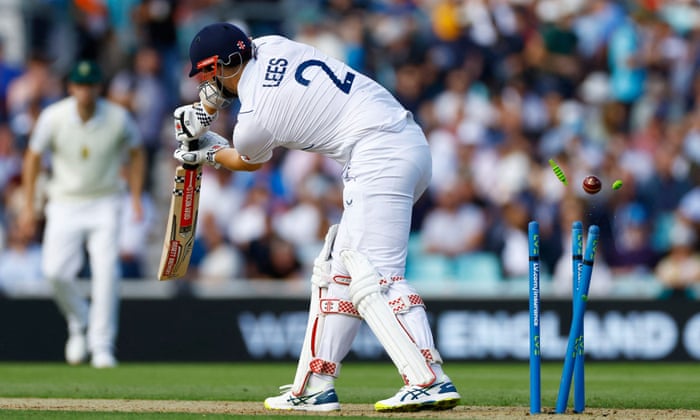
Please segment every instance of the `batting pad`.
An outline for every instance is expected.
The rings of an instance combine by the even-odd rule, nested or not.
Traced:
[[[337,224],[330,226],[326,235],[323,248],[315,260],[311,280],[311,294],[308,320],[304,339],[291,392],[297,396],[302,394],[312,373],[326,374],[337,377],[341,364],[321,360],[316,357],[318,343],[324,324],[325,316],[320,310],[321,299],[326,294],[330,272],[330,256],[338,228]]]
[[[351,298],[358,311],[367,323],[409,385],[427,386],[433,383],[436,377],[427,360],[405,328],[399,321],[394,312],[381,292],[380,282],[381,278],[365,255],[356,251],[350,250],[345,250],[340,253],[344,263],[352,278],[349,289]]]

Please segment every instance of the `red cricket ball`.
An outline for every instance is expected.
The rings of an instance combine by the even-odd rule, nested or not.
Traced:
[[[585,177],[582,183],[582,187],[585,192],[589,194],[596,194],[601,190],[602,186],[600,179],[592,175],[588,175],[590,176]]]

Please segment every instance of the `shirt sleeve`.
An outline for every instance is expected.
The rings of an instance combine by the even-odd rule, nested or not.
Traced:
[[[242,118],[239,115],[239,120],[235,127],[233,134],[233,145],[245,162],[253,164],[266,162],[272,158],[274,146],[275,147],[273,135],[266,129],[258,124],[251,118]]]
[[[52,138],[52,134],[54,130],[52,130],[52,119],[50,111],[44,111],[39,116],[36,123],[29,140],[28,147],[31,150],[38,153],[42,153],[48,149]]]

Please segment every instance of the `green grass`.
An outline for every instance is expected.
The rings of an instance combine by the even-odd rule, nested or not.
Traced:
[[[265,397],[277,394],[278,386],[290,382],[293,377],[295,365],[288,363],[226,364],[122,363],[118,369],[96,370],[87,366],[71,367],[61,363],[0,363],[0,397],[135,399],[225,401],[262,401]],[[587,407],[631,409],[700,409],[697,393],[700,388],[700,363],[628,363],[588,362],[586,366]],[[529,406],[528,363],[450,363],[445,368],[463,397],[462,404],[469,406]],[[392,395],[402,384],[392,364],[347,362],[335,386],[342,403],[372,404],[375,400]],[[51,419],[84,418],[135,418],[137,414],[120,413],[92,413],[0,410],[0,418],[47,418]],[[542,371],[542,407],[554,407],[561,371],[562,363],[544,363]],[[137,418],[200,418],[204,415],[190,414],[139,413]],[[303,418],[303,416],[274,416],[274,418]],[[220,418],[215,414],[206,414],[206,418]]]

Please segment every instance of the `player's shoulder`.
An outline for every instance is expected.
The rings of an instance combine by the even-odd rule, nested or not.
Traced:
[[[252,42],[259,48],[263,46],[268,46],[287,43],[288,42],[292,42],[290,39],[281,35],[266,35],[255,38]]]
[[[253,39],[253,41],[258,54],[263,56],[284,54],[285,55],[292,54],[296,51],[302,49],[310,47],[286,37],[279,35],[267,35]]]
[[[45,121],[58,122],[65,121],[71,118],[72,115],[77,115],[75,100],[72,96],[68,96],[48,104],[41,112],[40,118]]]
[[[47,105],[42,112],[45,114],[49,114],[65,112],[67,110],[75,107],[75,99],[71,96],[67,96],[63,98],[53,102]]]
[[[121,104],[114,102],[105,98],[98,98],[98,105],[107,115],[116,117],[121,118],[129,118],[130,114],[129,110]]]

